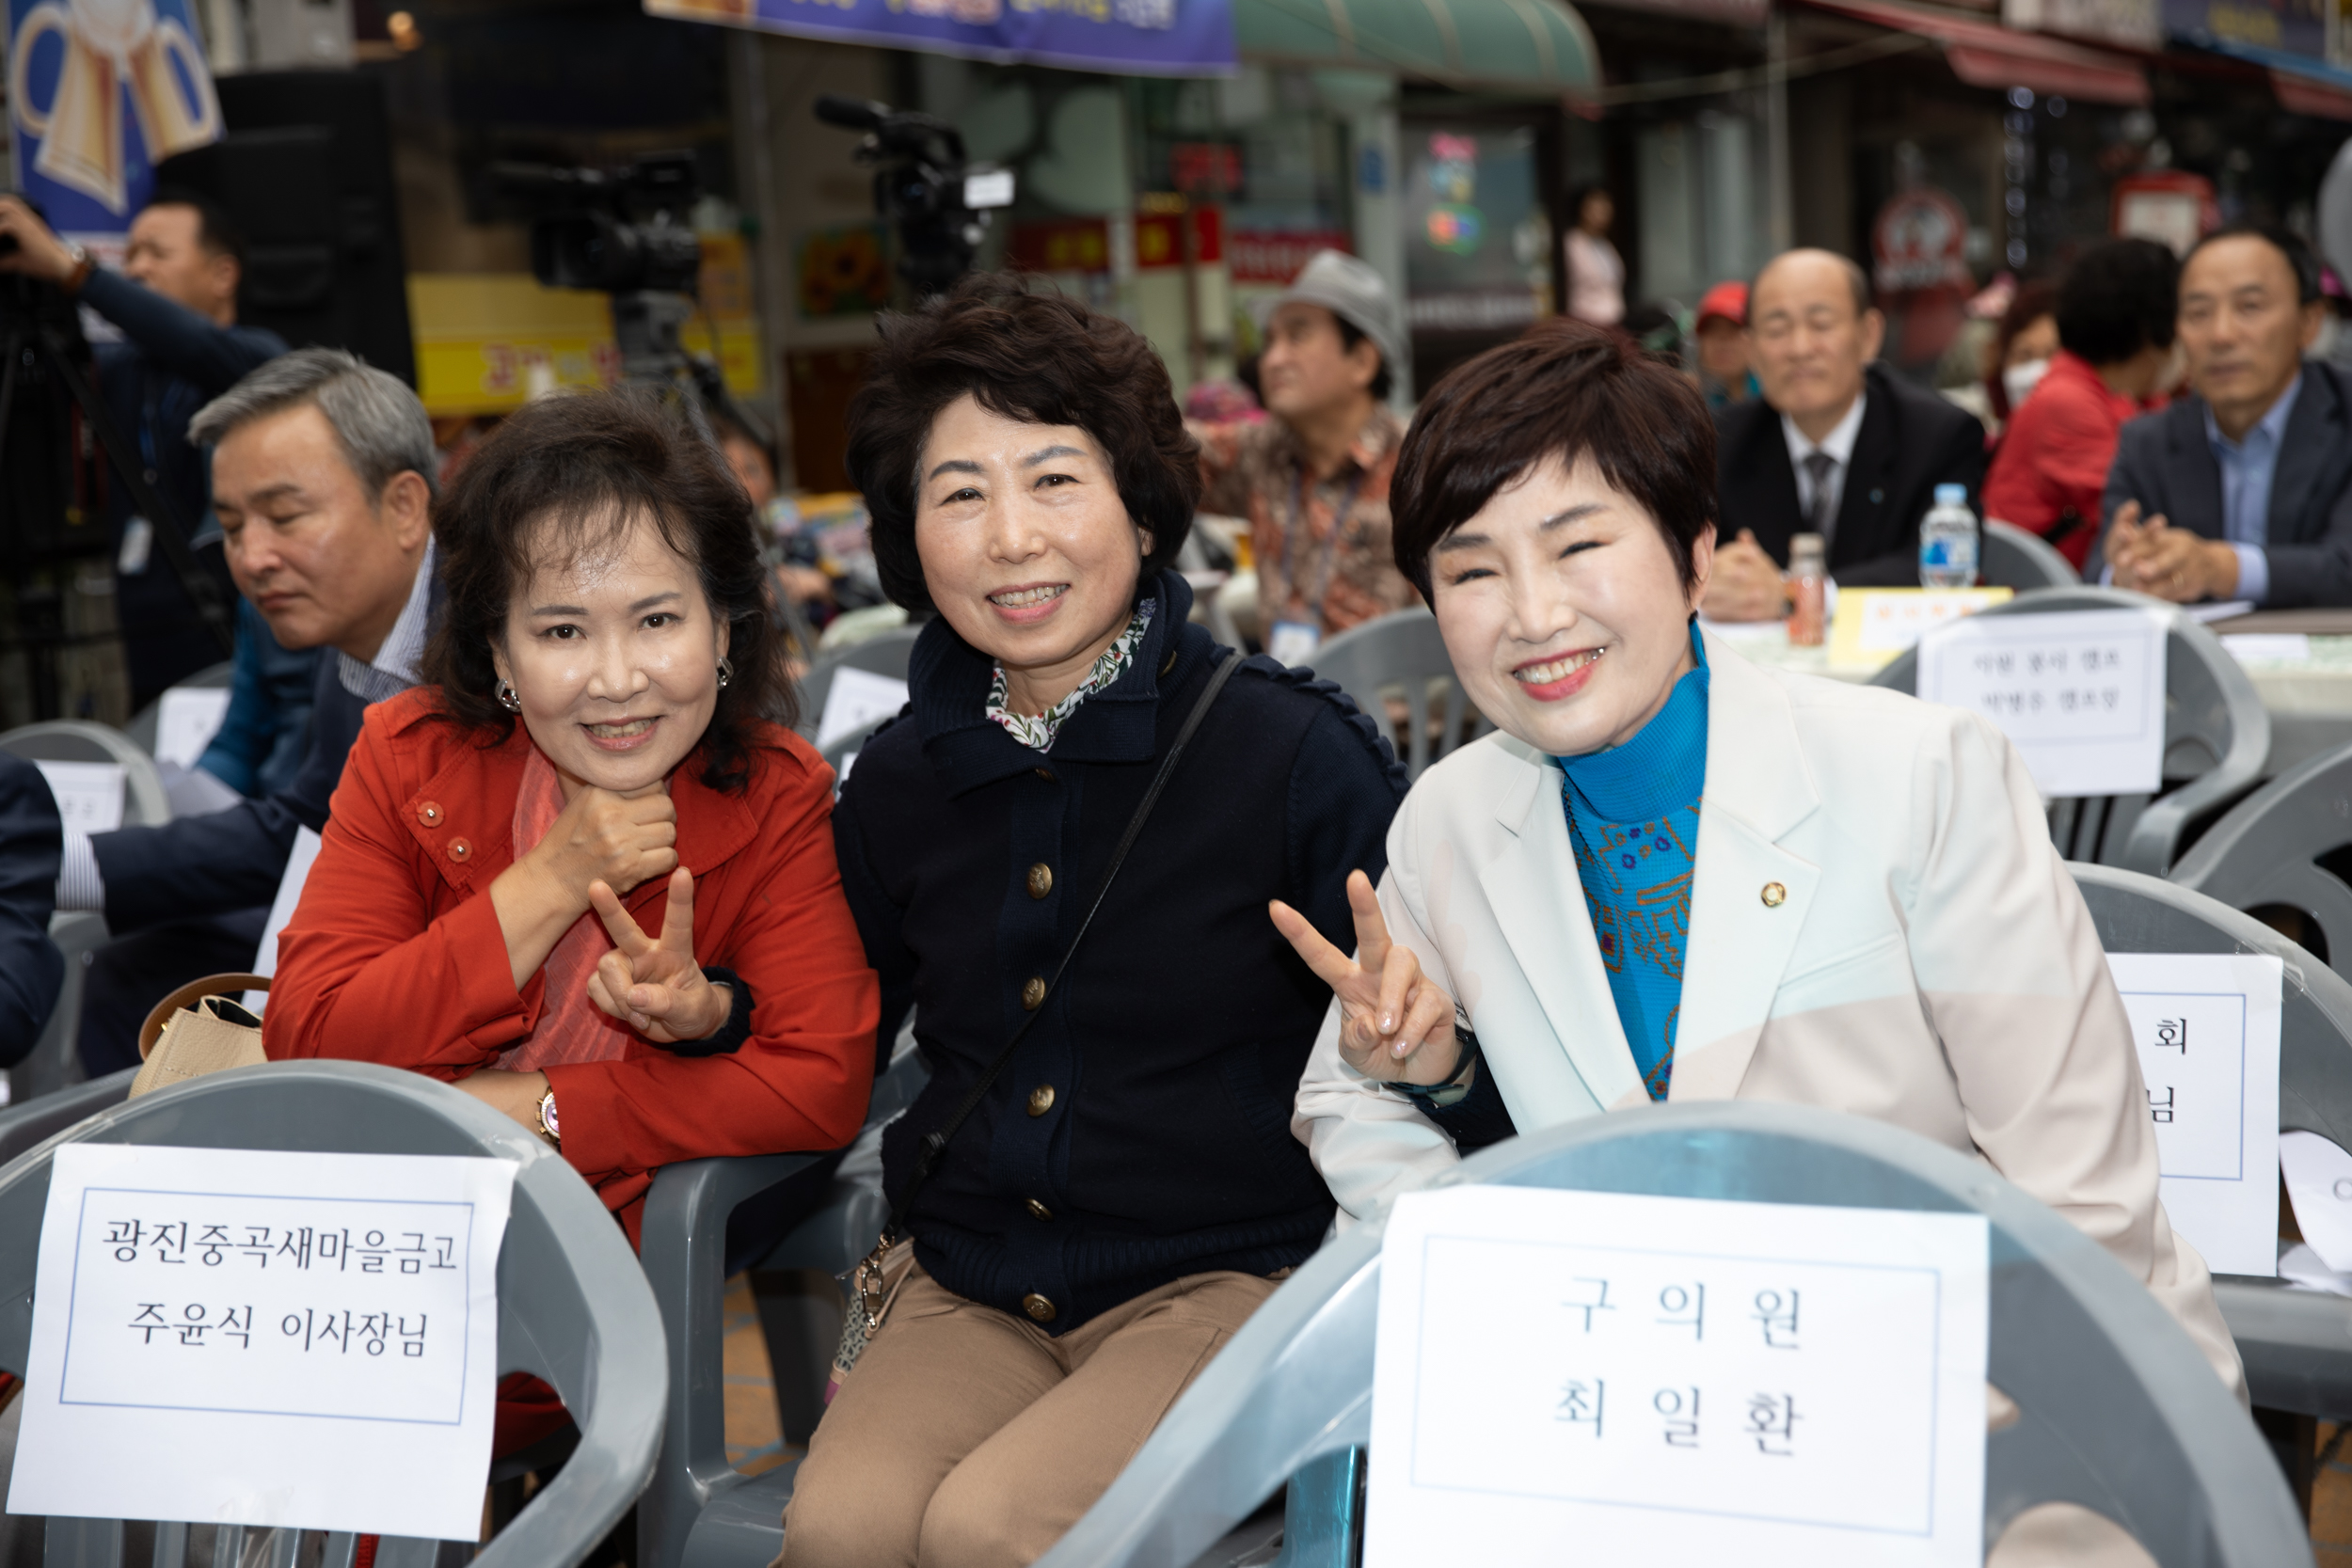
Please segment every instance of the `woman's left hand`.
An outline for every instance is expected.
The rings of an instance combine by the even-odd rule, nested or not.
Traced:
[[[590,997],[598,1007],[658,1044],[707,1038],[724,1025],[733,1005],[731,988],[709,984],[696,959],[692,946],[693,878],[683,865],[671,874],[662,930],[658,942],[647,938],[607,883],[592,882],[589,898],[616,943],[616,950],[604,956],[588,984]]]

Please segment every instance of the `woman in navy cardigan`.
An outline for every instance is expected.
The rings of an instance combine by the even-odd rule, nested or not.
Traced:
[[[943,1125],[1033,1007],[1041,1010],[1014,1058],[942,1154],[909,1212],[913,1260],[882,1325],[816,1432],[786,1520],[786,1568],[1030,1562],[1085,1513],[1216,1349],[1326,1234],[1334,1205],[1290,1129],[1291,1101],[1329,993],[1263,917],[1269,898],[1292,903],[1333,940],[1348,940],[1347,874],[1381,872],[1385,831],[1406,786],[1386,740],[1334,688],[1263,657],[1249,659],[1216,697],[1060,983],[1046,987],[1103,880],[1118,840],[1225,650],[1186,620],[1192,594],[1172,562],[1198,500],[1198,460],[1155,354],[1131,328],[1057,295],[980,277],[889,325],[851,415],[850,467],[867,499],[882,581],[896,602],[938,612],[913,654],[910,709],[863,749],[834,818],[844,887],[884,992],[880,1039],[892,1039],[910,1006],[932,1080],[883,1143],[886,1193],[904,1203],[920,1143]]]

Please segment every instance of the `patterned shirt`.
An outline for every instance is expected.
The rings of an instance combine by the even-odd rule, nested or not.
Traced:
[[[1125,630],[1098,657],[1086,676],[1072,692],[1040,715],[1030,716],[1012,712],[1008,704],[1007,677],[1001,663],[995,664],[985,714],[1025,745],[1040,752],[1049,752],[1058,729],[1089,695],[1112,684],[1126,671],[1156,609],[1156,599],[1145,598],[1138,605]]]
[[[1419,603],[1419,594],[1394,565],[1388,499],[1404,425],[1389,408],[1377,405],[1334,473],[1311,479],[1295,439],[1283,420],[1198,425],[1206,487],[1200,509],[1248,519],[1258,581],[1261,637],[1279,620],[1318,624],[1326,636]]]
[[[1661,711],[1622,746],[1562,760],[1564,803],[1581,882],[1620,1022],[1647,1092],[1655,1101],[1666,1099],[1670,1088],[1705,773],[1708,671],[1694,633],[1698,668],[1681,677]]]

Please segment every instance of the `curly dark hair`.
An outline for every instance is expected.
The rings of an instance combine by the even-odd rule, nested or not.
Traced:
[[[729,627],[728,659],[733,670],[701,741],[704,783],[714,789],[739,793],[750,780],[761,720],[790,727],[798,705],[767,610],[761,562],[748,498],[713,445],[650,394],[619,389],[539,400],[516,412],[469,456],[441,497],[434,517],[443,612],[423,654],[422,678],[439,688],[443,712],[495,745],[511,736],[516,719],[497,703],[492,649],[505,636],[512,599],[550,549],[588,551],[615,541],[639,518],[651,518],[667,546],[694,566],[715,619]]]
[[[2168,350],[2174,341],[2181,264],[2169,247],[2147,238],[2109,238],[2087,248],[2070,266],[2056,295],[2055,315],[2061,346],[2093,366],[2106,366],[2131,359],[2146,345]]]
[[[1442,540],[1482,510],[1494,495],[1551,455],[1570,465],[1589,455],[1610,484],[1640,503],[1653,516],[1687,590],[1694,581],[1693,546],[1717,522],[1715,425],[1694,383],[1617,332],[1558,316],[1456,367],[1429,390],[1401,447],[1391,492],[1393,550],[1398,569],[1432,600],[1429,555]]]
[[[1166,369],[1147,340],[1126,325],[1013,275],[980,273],[913,312],[883,317],[880,343],[850,409],[847,467],[870,514],[872,546],[882,588],[893,601],[914,612],[933,610],[915,542],[916,494],[924,449],[937,414],[967,392],[991,412],[1022,421],[1085,429],[1104,450],[1130,519],[1152,538],[1141,570],[1146,578],[1173,562],[1187,535],[1202,485],[1198,444],[1185,431]]]

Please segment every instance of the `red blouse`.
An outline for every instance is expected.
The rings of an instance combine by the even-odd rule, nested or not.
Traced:
[[[2069,513],[2081,520],[2053,543],[2080,570],[2103,530],[2102,499],[2123,423],[2150,407],[2110,390],[2087,361],[2061,349],[2029,396],[2011,413],[1981,492],[1985,515],[2048,536],[2067,521]]]
[[[754,996],[752,1036],[736,1053],[692,1059],[633,1037],[621,1059],[547,1069],[562,1115],[564,1155],[619,1215],[635,1243],[644,1196],[660,1166],[687,1158],[837,1148],[858,1132],[870,1093],[879,990],[841,891],[830,822],[832,772],[799,736],[763,725],[750,783],[741,795],[717,793],[700,783],[698,752],[671,775],[680,860],[695,875],[694,947],[701,963],[733,969]],[[334,798],[323,847],[281,942],[263,1036],[271,1058],[336,1057],[409,1068],[451,1082],[468,1076],[531,1034],[545,1002],[543,973],[516,990],[488,885],[512,863],[516,800],[531,742],[522,727],[495,747],[437,714],[434,689],[418,689],[370,708]],[[654,878],[622,900],[649,936],[660,935],[667,879]]]

